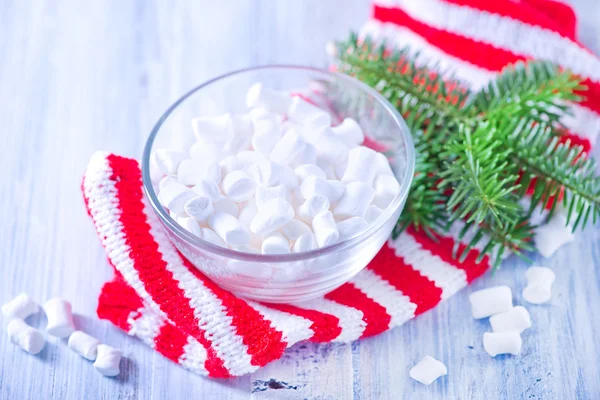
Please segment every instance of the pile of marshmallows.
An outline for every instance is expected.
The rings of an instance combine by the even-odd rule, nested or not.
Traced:
[[[193,234],[213,244],[249,253],[282,254],[303,252],[330,245],[364,231],[377,218],[399,192],[400,186],[383,154],[363,146],[364,136],[358,122],[348,118],[332,128],[331,114],[298,96],[293,96],[254,84],[247,93],[248,114],[195,118],[192,123],[197,142],[186,152],[163,149],[154,151],[154,161],[164,176],[158,184],[158,199],[179,224]]]
[[[59,298],[54,298],[45,302],[42,307],[46,314],[48,321],[46,331],[52,336],[60,338],[68,338],[68,347],[88,360],[94,361],[93,366],[100,373],[105,376],[115,376],[119,374],[119,366],[122,355],[121,351],[110,346],[103,344],[93,337],[75,328],[72,316],[72,307],[69,301]],[[2,312],[10,321],[7,327],[7,333],[11,342],[17,345],[22,349],[31,354],[37,354],[42,350],[45,344],[45,338],[42,332],[28,325],[24,319],[40,311],[40,306],[26,294],[22,293],[6,304],[2,306]]]
[[[470,296],[471,310],[474,319],[488,318],[493,332],[486,332],[483,336],[483,348],[492,357],[502,354],[510,354],[515,355],[519,354],[522,346],[522,340],[520,334],[531,326],[531,320],[528,311],[522,306],[513,306],[511,289],[506,286],[497,286],[473,292]],[[526,301],[533,304],[541,304],[550,300],[552,285],[555,279],[553,271],[546,267],[532,266],[526,272],[527,285],[522,294]],[[430,356],[427,356],[409,371],[410,377],[424,384],[429,385],[440,377],[447,374],[447,368],[443,363]]]

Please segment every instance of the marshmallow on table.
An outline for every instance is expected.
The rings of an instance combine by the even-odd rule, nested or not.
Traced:
[[[50,335],[61,338],[65,338],[72,334],[75,330],[72,314],[72,308],[71,303],[64,299],[58,298],[54,298],[45,302],[42,307],[46,314],[48,320],[46,330]]]
[[[280,228],[292,220],[295,214],[291,205],[286,201],[282,199],[274,199],[265,204],[252,221],[249,229],[254,233],[265,235],[270,233]]]
[[[509,332],[485,332],[483,336],[483,345],[484,349],[490,356],[494,357],[500,354],[509,354],[516,355],[520,352],[522,345],[522,340],[519,333],[515,331]]]
[[[197,222],[195,218],[191,217],[177,217],[176,222],[189,232],[198,237],[201,237],[201,229]]]
[[[75,331],[69,336],[68,343],[68,347],[75,352],[85,358],[89,360],[94,361],[97,357],[97,349],[100,342],[95,338],[81,331]]]
[[[216,202],[221,199],[221,195],[219,189],[217,185],[214,181],[202,180],[192,188],[195,193],[200,196],[209,198],[212,203]]]
[[[21,293],[9,302],[2,306],[2,312],[5,317],[12,319],[18,318],[19,319],[25,319],[29,316],[38,312],[39,312],[39,305],[34,301],[33,301],[29,295],[25,293]]]
[[[492,328],[493,332],[516,332],[520,333],[526,329],[531,328],[531,320],[528,312],[523,306],[516,306],[505,312],[496,314],[490,317],[489,321]]]
[[[282,166],[288,166],[292,160],[302,153],[307,144],[296,129],[292,128],[285,133],[277,142],[269,155],[270,160]]]
[[[471,305],[471,310],[473,318],[478,319],[485,318],[495,314],[508,311],[512,308],[512,293],[510,288],[506,286],[497,286],[473,292],[469,297]]]
[[[270,187],[258,187],[256,190],[255,200],[256,202],[256,206],[259,210],[263,208],[264,205],[273,200],[278,198],[285,200],[289,202],[289,197],[287,188],[283,185],[278,185]]]
[[[228,214],[238,219],[239,213],[239,209],[237,203],[232,200],[226,197],[222,197],[219,201],[213,203],[213,208],[215,213],[218,212],[223,212]]]
[[[437,360],[430,356],[425,356],[420,362],[410,369],[409,374],[411,378],[425,385],[429,385],[439,378],[439,377],[447,375],[447,367],[441,362]]]
[[[186,202],[184,206],[184,210],[188,215],[194,219],[199,222],[205,222],[209,216],[214,212],[214,208],[211,201],[208,197],[200,196],[196,196]]]
[[[314,194],[307,198],[298,208],[298,217],[302,220],[307,223],[312,224],[313,219],[316,215],[320,213],[328,210],[330,206],[330,201],[326,196],[319,194]]]
[[[574,240],[575,236],[572,231],[572,228],[566,224],[566,217],[563,215],[557,214],[546,224],[544,224],[534,229],[534,241],[537,249],[541,255],[547,258],[551,256],[557,250],[564,245]]]
[[[245,171],[233,171],[229,173],[223,178],[222,185],[225,195],[234,201],[237,202],[245,201],[253,195],[256,189],[256,184]]]
[[[369,225],[365,219],[360,217],[352,217],[338,223],[336,226],[339,233],[339,240],[343,240],[351,237],[365,230]]]
[[[314,216],[312,223],[313,230],[319,247],[327,246],[333,244],[338,241],[339,235],[333,215],[330,211],[324,211]]]
[[[365,214],[365,220],[370,224],[377,220],[381,214],[382,214],[383,210],[376,206],[372,205],[370,206],[369,206]]]
[[[180,214],[184,212],[184,206],[188,201],[197,196],[196,193],[180,183],[173,183],[168,185],[158,192],[158,198],[161,204],[175,214]]]
[[[326,179],[326,174],[321,168],[314,164],[303,164],[305,165],[300,165],[295,168],[294,171],[296,175],[300,181],[304,181],[307,177],[312,176],[320,177],[320,178]]]
[[[97,356],[95,361],[93,364],[94,368],[101,374],[105,376],[112,377],[118,375],[120,372],[120,363],[122,356],[122,351],[120,350],[104,344],[99,344],[97,347]]]
[[[16,318],[11,320],[7,327],[7,334],[11,342],[27,352],[31,354],[37,354],[42,350],[45,344],[45,339],[43,334],[38,330],[28,325],[21,318]]]
[[[376,178],[374,186],[376,195],[374,199],[373,204],[383,209],[385,209],[398,194],[400,191],[400,186],[398,182],[394,176],[385,174],[381,174]]]
[[[288,118],[293,121],[310,127],[326,127],[331,126],[331,116],[325,111],[298,96],[294,96],[291,101],[287,113]]]
[[[233,139],[234,135],[233,123],[231,114],[224,114],[218,116],[198,117],[192,119],[192,126],[195,136],[199,141],[224,143]]]
[[[317,248],[318,246],[315,235],[311,231],[305,233],[301,235],[296,239],[292,248],[292,252],[296,253],[313,250]]]
[[[181,162],[187,158],[187,154],[182,152],[173,150],[165,149],[158,149],[154,151],[154,160],[156,164],[163,173],[167,175],[172,175],[176,174],[179,166]]]
[[[548,302],[551,297],[551,292],[552,286],[555,280],[555,273],[550,269],[545,267],[531,266],[526,273],[527,285],[522,293],[524,299],[528,302],[534,304],[542,304]]]
[[[216,212],[208,218],[208,224],[227,245],[238,246],[248,244],[250,239],[250,235],[247,229],[243,227],[237,219],[231,215],[223,212]]]
[[[202,180],[207,180],[219,183],[221,179],[221,167],[215,162],[208,162],[207,160],[197,159],[184,159],[179,165],[177,172],[177,179],[182,185],[191,186],[199,184]]]
[[[346,187],[344,193],[337,204],[333,209],[333,213],[336,218],[341,218],[343,219],[357,216],[360,217],[364,217],[368,208],[375,197],[375,190],[368,184],[361,182],[350,182]]]
[[[310,226],[305,223],[297,219],[293,219],[279,229],[281,232],[288,240],[293,241],[297,240],[300,236],[308,232],[312,232]]]
[[[292,99],[288,94],[264,87],[261,83],[254,83],[247,92],[246,101],[247,106],[251,108],[260,107],[279,114],[285,114],[288,110],[292,103]]]
[[[364,135],[362,129],[358,123],[353,119],[349,118],[345,118],[340,124],[332,128],[332,131],[349,147],[353,147],[361,145],[364,141]]]
[[[262,244],[261,250],[262,254],[290,254],[290,248],[288,239],[278,232],[274,232],[264,238]]]

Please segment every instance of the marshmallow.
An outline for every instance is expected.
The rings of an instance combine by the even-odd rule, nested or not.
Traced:
[[[516,332],[520,333],[526,329],[531,328],[531,320],[528,312],[523,306],[516,306],[508,311],[491,316],[489,320],[492,328],[493,332]]]
[[[254,83],[247,92],[246,103],[249,108],[261,107],[273,112],[281,114],[285,114],[292,103],[292,99],[288,94],[264,87],[261,83]]]
[[[246,171],[253,165],[265,159],[260,153],[253,151],[242,151],[235,155],[226,157],[222,159],[219,163],[221,174],[224,175],[237,170]]]
[[[226,213],[238,219],[239,213],[238,205],[232,200],[228,198],[224,197],[217,202],[213,203],[213,208],[215,213],[220,212]]]
[[[224,114],[219,116],[199,117],[192,119],[192,126],[195,136],[199,141],[224,143],[233,139],[234,135],[232,116],[229,114]]]
[[[296,209],[302,205],[305,201],[306,200],[302,194],[299,186],[290,191],[290,204],[292,204],[293,208]]]
[[[4,316],[10,319],[25,319],[31,315],[39,312],[39,306],[36,302],[31,299],[29,295],[25,293],[21,293],[9,302],[2,306],[2,312]]]
[[[38,330],[28,325],[20,318],[13,318],[7,326],[7,335],[9,338],[10,342],[18,346],[22,349],[31,354],[37,354],[42,350],[45,344],[45,339],[43,334]]]
[[[330,204],[336,203],[344,193],[344,185],[338,181],[328,180],[315,176],[309,176],[301,182],[300,189],[303,197],[307,199],[315,195],[320,195],[324,196],[329,200]]]
[[[349,148],[355,147],[361,145],[364,141],[364,135],[362,129],[358,123],[353,119],[349,118],[345,118],[340,124],[332,128],[332,130]]]
[[[100,341],[84,332],[80,331],[74,331],[70,336],[68,340],[68,347],[75,352],[85,358],[89,360],[94,361],[97,357],[97,349]]]
[[[338,241],[339,237],[339,233],[336,226],[332,213],[329,211],[324,211],[314,216],[312,223],[313,230],[319,247],[327,246],[333,244]]]
[[[376,162],[376,166],[377,170],[375,175],[376,177],[382,174],[388,175],[395,176],[395,175],[391,167],[389,160],[385,154],[377,152],[375,156]]]
[[[177,170],[177,180],[183,185],[189,186],[198,185],[201,181],[206,180],[212,181],[216,183],[219,183],[221,179],[221,170],[219,166],[216,162],[209,162],[208,160],[194,159],[186,159],[181,162]]]
[[[180,214],[184,212],[184,207],[187,202],[196,196],[196,193],[180,183],[172,183],[159,191],[158,198],[161,204],[175,214]]]
[[[255,183],[245,171],[232,171],[226,175],[223,179],[222,185],[224,193],[231,199],[236,202],[244,201],[251,197],[254,194],[256,187]]]
[[[281,170],[281,182],[287,189],[292,190],[299,186],[299,181],[294,171],[291,167],[285,166],[280,166]]]
[[[251,150],[251,144],[252,136],[241,135],[237,135],[231,140],[227,142],[224,146],[223,150],[227,153],[237,153],[243,151],[247,151]]]
[[[192,145],[189,152],[191,159],[196,159],[205,160],[210,163],[220,161],[218,160],[232,154],[232,152],[224,148],[222,143],[212,143],[201,140],[203,141],[198,141]]]
[[[542,304],[548,302],[551,298],[551,292],[552,286],[555,280],[555,273],[550,269],[545,267],[531,266],[526,273],[527,285],[522,293],[524,299],[528,302],[534,304]]]
[[[159,191],[165,189],[163,188],[167,186],[170,184],[174,183],[178,183],[177,179],[171,176],[167,175],[160,180],[158,185]]]
[[[364,231],[369,225],[365,219],[360,217],[352,217],[340,222],[336,226],[339,233],[339,240],[344,240]]]
[[[262,154],[263,156],[268,157],[271,152],[277,143],[282,138],[282,133],[278,123],[273,119],[264,119],[256,121],[254,124],[255,130],[253,137],[252,135],[251,143],[254,150]]]
[[[262,107],[257,107],[251,109],[249,113],[250,120],[254,126],[255,132],[257,127],[256,125],[262,121],[268,120],[277,123],[279,123],[280,116],[277,114],[272,112],[266,108]]]
[[[230,248],[236,251],[253,254],[259,254],[261,253],[260,249],[256,248],[250,244],[243,244],[245,245],[234,246],[230,246]]]
[[[315,164],[317,157],[317,153],[316,149],[314,145],[307,142],[304,147],[293,159],[290,164],[295,167],[300,165],[311,164]]]
[[[316,194],[309,197],[303,204],[298,207],[298,215],[300,219],[307,223],[311,224],[315,216],[320,213],[328,210],[330,206],[330,203],[328,198],[320,194]]]
[[[231,116],[232,122],[232,126],[235,137],[250,137],[254,131],[253,122],[250,114],[232,114]]]
[[[248,244],[250,239],[250,235],[247,229],[243,227],[237,219],[231,215],[223,212],[216,212],[208,218],[208,224],[226,244],[236,246]]]
[[[202,180],[195,186],[191,189],[199,196],[206,197],[212,202],[217,202],[221,199],[221,195],[219,189],[217,185],[214,181]]]
[[[172,175],[176,174],[179,166],[181,162],[187,158],[186,154],[182,152],[166,149],[158,149],[154,151],[154,160],[156,164],[163,173],[167,175]]]
[[[197,222],[195,218],[189,217],[177,217],[176,222],[189,232],[198,237],[201,237],[201,229]]]
[[[425,356],[420,362],[411,368],[409,372],[409,376],[413,379],[425,385],[429,385],[439,378],[439,377],[447,375],[447,367],[441,362],[437,360],[430,356]]]
[[[473,292],[469,297],[471,305],[472,318],[479,319],[503,312],[509,311],[512,307],[512,293],[510,288],[506,286],[497,286]]]
[[[513,331],[511,332],[485,332],[483,336],[483,345],[484,349],[490,356],[494,357],[500,354],[509,354],[516,355],[520,352],[522,345],[522,340],[518,332]]]
[[[312,164],[305,164],[295,167],[294,171],[296,175],[300,181],[304,181],[307,177],[312,176],[316,176],[325,179],[326,177],[325,172],[320,168],[316,165]]]
[[[551,256],[558,249],[567,243],[571,242],[576,238],[572,232],[572,228],[566,225],[566,218],[561,215],[555,215],[548,223],[535,228],[534,233],[534,241],[537,249],[541,255],[547,258]]]
[[[45,302],[42,306],[47,316],[47,321],[48,319],[46,330],[50,335],[61,338],[65,338],[72,334],[75,330],[75,328],[72,316],[72,308],[71,303],[66,300],[59,298],[54,298]]]
[[[315,235],[311,232],[307,232],[298,237],[295,242],[292,249],[293,253],[298,253],[308,251],[315,250],[318,246]]]
[[[110,377],[117,376],[120,372],[120,363],[122,356],[122,351],[120,350],[104,344],[99,344],[97,347],[97,356],[95,361],[93,364],[94,367],[101,375]]]
[[[200,196],[196,196],[187,201],[184,206],[184,210],[188,215],[194,219],[199,222],[205,222],[210,214],[211,215],[214,211],[213,205],[211,201],[208,197]]]
[[[333,214],[338,218],[344,219],[356,216],[360,217],[364,217],[368,208],[375,196],[375,191],[371,186],[361,182],[351,182],[346,187],[344,193],[333,210]]]
[[[370,224],[377,220],[382,213],[384,211],[376,206],[372,205],[370,206],[369,206],[365,214],[365,220]]]
[[[261,187],[257,188],[255,197],[256,205],[259,210],[263,208],[264,205],[272,200],[279,198],[285,200],[289,202],[289,197],[288,192],[285,186],[281,185],[269,187]]]
[[[273,149],[269,155],[270,160],[282,166],[288,166],[290,162],[300,155],[304,150],[307,144],[295,128],[292,128],[285,133],[282,138],[278,140]]]
[[[249,228],[251,222],[254,218],[258,212],[258,208],[255,200],[249,200],[242,204],[239,213],[238,219],[244,227]],[[257,193],[258,196],[258,190]]]
[[[331,129],[325,129],[318,137],[313,144],[317,146],[317,153],[320,158],[331,164],[340,163],[344,163],[348,160],[349,150],[348,146],[337,136],[333,132]]]
[[[373,204],[383,209],[387,208],[387,207],[398,194],[400,191],[400,186],[398,182],[394,176],[385,174],[381,174],[376,178],[374,186],[376,195]]]
[[[224,247],[228,246],[226,244],[212,229],[208,228],[201,228],[201,235],[202,239],[208,242],[217,246]]]
[[[262,254],[290,254],[290,248],[288,239],[278,232],[274,232],[264,238],[261,249]]]
[[[280,228],[292,220],[295,214],[291,205],[285,200],[277,198],[265,204],[252,221],[249,229],[254,233],[265,235],[270,233]]]
[[[269,160],[264,159],[249,167],[248,172],[249,176],[255,181],[258,186],[274,186],[278,185],[284,181],[283,175],[284,173],[283,168],[279,165]]]
[[[364,146],[359,146],[349,150],[348,157],[348,163],[341,181],[345,183],[354,182],[362,182],[371,186],[378,170],[377,166],[379,162],[378,161],[377,152]]]
[[[293,241],[297,240],[300,236],[308,232],[312,232],[311,228],[305,223],[297,219],[293,219],[281,227],[280,231],[288,240]]]
[[[328,113],[298,96],[294,96],[287,111],[287,115],[292,121],[312,127],[323,127],[331,125],[331,117]]]

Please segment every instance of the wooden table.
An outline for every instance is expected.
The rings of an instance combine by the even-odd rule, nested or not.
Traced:
[[[470,318],[468,298],[470,291],[503,282],[514,289],[516,303],[522,304],[525,265],[511,258],[495,276],[487,276],[443,304],[402,327],[370,339],[346,345],[299,345],[287,352],[284,358],[249,376],[225,381],[208,380],[191,374],[95,316],[98,289],[112,274],[84,208],[78,185],[90,155],[100,148],[139,158],[147,134],[161,113],[186,90],[209,78],[237,68],[270,63],[291,63],[325,66],[324,45],[331,38],[344,38],[350,29],[359,27],[368,15],[368,1],[320,1],[160,1],[0,0],[0,133],[2,153],[0,187],[0,303],[25,290],[41,301],[59,295],[72,300],[79,326],[109,344],[122,348],[126,355],[119,378],[107,379],[96,373],[90,363],[69,351],[64,342],[51,340],[39,356],[30,356],[9,343],[4,333],[0,337],[0,399],[224,399],[392,399],[471,398],[600,399],[600,277],[598,273],[600,229],[590,228],[549,260],[537,260],[555,270],[557,277],[551,304],[528,307],[535,325],[524,334],[524,346],[521,356],[491,358],[482,351],[481,338],[489,324]],[[446,362],[450,374],[427,388],[408,378],[408,369],[428,353]],[[576,0],[583,42],[600,53],[600,8],[591,1]],[[269,380],[285,383],[283,389],[269,388]],[[44,327],[44,317],[35,317],[31,324]]]

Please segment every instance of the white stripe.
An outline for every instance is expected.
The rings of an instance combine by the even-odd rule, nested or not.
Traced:
[[[255,302],[247,302],[266,319],[270,322],[273,327],[282,333],[282,340],[286,342],[288,348],[298,342],[310,339],[314,334],[311,328],[312,321],[306,319],[301,317],[264,306]]]
[[[411,302],[409,297],[403,294],[389,283],[374,272],[368,268],[365,268],[354,278],[350,282],[360,290],[367,296],[385,308],[387,313],[391,316],[391,320],[388,329],[401,325],[410,319],[414,318],[417,305]]]
[[[412,235],[404,232],[396,240],[391,242],[391,246],[395,249],[396,254],[404,259],[405,263],[410,264],[413,268],[432,281],[438,287],[442,290],[441,300],[443,300],[451,296],[467,285],[466,275],[465,271],[445,262],[438,256],[423,248]]]
[[[561,119],[561,121],[571,132],[576,134],[581,137],[586,138],[590,141],[591,145],[595,146],[600,130],[600,115],[593,111],[585,107],[578,104],[570,104],[570,108],[572,115],[565,114]]]
[[[127,321],[130,327],[128,334],[138,338],[148,345],[153,348],[155,347],[155,339],[158,335],[162,327],[166,321],[164,318],[146,308],[142,307],[136,311],[131,312]]]
[[[551,30],[527,24],[510,18],[465,6],[450,4],[440,0],[396,0],[396,5],[402,9],[413,18],[421,21],[438,29],[448,31],[507,50],[515,54],[537,59],[549,60],[595,81],[600,83],[600,63],[597,57],[573,41]]]
[[[207,357],[207,352],[203,345],[191,336],[188,336],[188,341],[183,350],[183,354],[179,358],[177,362],[185,368],[201,375],[207,375],[208,373],[205,368],[205,364]]]
[[[339,325],[342,331],[339,336],[332,340],[335,342],[349,342],[360,338],[366,327],[366,324],[363,320],[363,313],[359,310],[338,303],[324,298],[323,298],[292,304],[298,307],[310,310],[315,310],[324,313],[333,315],[339,319]]]

